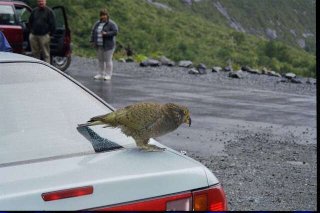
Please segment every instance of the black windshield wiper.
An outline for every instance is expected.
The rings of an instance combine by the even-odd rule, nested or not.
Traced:
[[[100,136],[91,129],[89,127],[85,126],[86,127],[77,127],[78,132],[82,135],[88,140],[90,141],[96,153],[114,150],[123,148],[123,147],[114,142]]]

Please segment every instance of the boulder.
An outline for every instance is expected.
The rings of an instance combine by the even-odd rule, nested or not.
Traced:
[[[197,70],[197,69],[193,68],[189,70],[188,73],[189,74],[193,74],[196,75],[201,73]]]
[[[159,60],[160,61],[162,65],[171,66],[175,66],[175,62],[171,60],[164,56],[161,56]]]
[[[292,78],[290,81],[293,83],[298,84],[302,84],[302,81],[301,80],[296,78]]]
[[[243,72],[241,70],[237,71],[233,72],[233,71],[229,73],[228,77],[232,78],[236,78],[239,79],[243,78]]]
[[[232,72],[233,70],[232,66],[230,65],[229,65],[225,67],[224,68],[223,70],[227,72]]]
[[[179,61],[178,66],[180,67],[184,67],[189,68],[193,66],[193,62],[191,61],[185,60],[181,60],[183,61]]]
[[[217,73],[221,71],[222,69],[223,68],[219,67],[216,66],[212,68],[212,72],[217,72]]]
[[[263,67],[261,71],[261,74],[268,75],[270,71],[265,67]]]
[[[158,60],[152,59],[148,59],[140,63],[140,66],[145,67],[149,66],[153,67],[160,66],[161,64]]]
[[[261,74],[261,72],[259,70],[250,68],[249,66],[244,66],[240,68],[242,69],[240,70],[245,71],[252,74]]]
[[[247,70],[247,72],[252,74],[256,74],[260,75],[261,73],[259,70],[255,69],[249,69],[251,70]]]
[[[285,76],[287,79],[292,79],[296,77],[296,74],[292,73],[286,73]]]
[[[242,66],[241,69],[243,71],[247,71],[250,70],[248,71],[253,70],[248,66]]]
[[[267,75],[272,76],[279,77],[283,77],[278,73],[277,73],[274,71],[269,71],[267,74]]]
[[[199,74],[207,74],[206,70],[206,66],[205,65],[201,63],[201,64],[198,65],[197,69],[199,72]]]

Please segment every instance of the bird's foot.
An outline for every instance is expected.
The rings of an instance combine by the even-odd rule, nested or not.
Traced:
[[[162,148],[155,145],[147,144],[148,145],[140,146],[139,147],[139,148],[145,151],[152,152],[156,152],[165,151],[166,149],[167,148]]]

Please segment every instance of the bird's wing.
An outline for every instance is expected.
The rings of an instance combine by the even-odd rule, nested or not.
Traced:
[[[116,119],[119,124],[135,130],[143,130],[143,129],[147,130],[154,127],[156,125],[161,122],[162,118],[163,118],[163,114],[159,105],[149,103],[145,103],[147,104],[133,105],[129,106],[125,108],[117,114]]]

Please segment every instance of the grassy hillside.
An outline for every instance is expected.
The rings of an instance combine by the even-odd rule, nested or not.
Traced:
[[[73,51],[75,55],[94,57],[95,53],[88,43],[91,28],[93,24],[99,17],[99,12],[100,8],[107,7],[110,12],[112,18],[119,26],[120,32],[117,37],[118,47],[130,45],[136,54],[156,57],[162,54],[176,61],[184,59],[192,60],[196,63],[204,63],[209,67],[214,65],[225,66],[229,58],[233,63],[234,69],[237,69],[244,65],[260,68],[264,66],[279,72],[293,72],[300,75],[309,76],[307,75],[315,76],[316,68],[316,61],[314,55],[295,47],[289,46],[278,41],[271,41],[235,31],[226,26],[226,22],[222,17],[216,16],[215,21],[209,18],[211,14],[200,13],[196,10],[206,7],[206,3],[197,5],[198,9],[192,9],[190,13],[190,8],[183,6],[179,0],[161,1],[166,2],[175,9],[170,11],[157,8],[143,0],[97,0],[93,1],[83,0],[48,0],[49,6],[61,4],[65,6],[67,10],[70,26],[72,31],[73,47]],[[119,49],[115,56],[121,57],[121,52]],[[31,0],[31,3],[36,2]]]
[[[215,5],[219,3],[233,20],[241,24],[245,31],[252,34],[266,37],[266,30],[269,29],[276,31],[277,36],[276,40],[282,41],[293,46],[299,47],[298,42],[299,39],[305,39],[305,48],[308,52],[315,53],[316,45],[316,41],[315,37],[316,33],[316,13],[315,0],[234,0],[203,0],[197,3],[193,3],[191,6],[187,6],[180,1],[164,0],[157,0],[157,2],[165,3],[178,10],[199,15],[220,25],[230,26],[229,22],[218,10]],[[312,36],[304,36],[304,34],[312,34]]]

